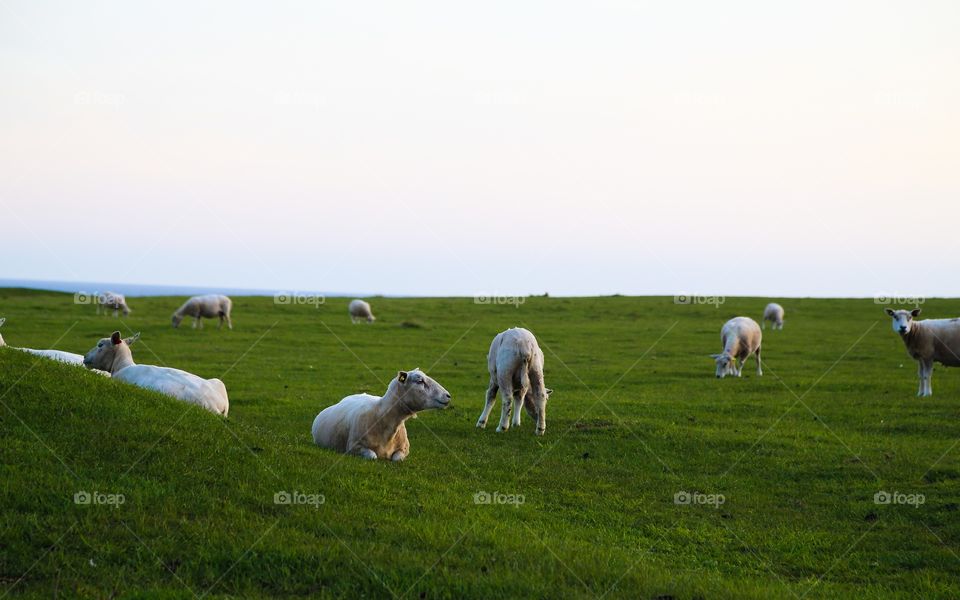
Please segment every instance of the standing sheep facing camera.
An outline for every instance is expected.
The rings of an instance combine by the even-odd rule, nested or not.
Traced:
[[[227,417],[229,408],[229,402],[225,386],[220,379],[205,379],[191,373],[177,369],[148,365],[138,365],[134,363],[130,346],[139,339],[139,333],[130,338],[121,339],[120,332],[116,331],[108,338],[101,339],[83,358],[83,364],[89,369],[98,369],[110,372],[114,380],[119,381],[155,391],[201,407],[209,411]]]
[[[402,371],[389,383],[385,394],[381,397],[361,393],[345,397],[339,402],[322,410],[315,418],[311,431],[315,444],[341,453],[357,455],[369,459],[388,459],[394,461],[403,461],[409,455],[409,443],[404,422],[421,411],[438,408],[443,409],[449,405],[451,396],[441,385],[418,369],[408,372]]]
[[[349,304],[348,309],[352,322],[355,324],[361,320],[365,320],[369,323],[373,323],[376,319],[372,314],[372,312],[370,304],[360,299],[354,299]]]
[[[751,354],[755,353],[757,362],[757,375],[762,377],[761,354],[762,333],[760,326],[752,319],[748,317],[734,317],[724,324],[721,331],[721,341],[724,349],[722,353],[710,355],[716,362],[716,377],[721,379],[729,374],[741,377],[744,363]]]
[[[97,315],[101,314],[101,308],[104,315],[112,308],[114,312],[114,317],[118,317],[118,312],[122,311],[124,316],[129,316],[130,310],[123,295],[115,292],[105,291],[97,295]]]
[[[784,321],[784,310],[782,306],[776,303],[769,303],[764,310],[762,319],[764,330],[768,321],[771,321],[772,329],[777,330],[777,329],[782,330]]]
[[[899,334],[905,345],[910,356],[918,361],[918,370],[920,382],[918,396],[923,397],[932,395],[931,379],[934,361],[944,365],[956,367],[960,366],[960,319],[930,319],[919,321],[913,320],[922,311],[918,308],[911,310],[893,310],[888,307],[885,311],[893,320],[893,330]]]
[[[476,424],[477,428],[485,428],[490,414],[495,404],[498,388],[502,398],[501,416],[497,432],[507,431],[510,426],[511,406],[513,411],[513,426],[520,426],[520,410],[522,406],[537,423],[535,435],[544,435],[546,427],[545,412],[547,401],[552,391],[544,386],[544,356],[533,334],[524,328],[512,328],[497,334],[491,344],[487,358],[490,380],[484,407]]]
[[[232,330],[231,312],[232,308],[232,300],[224,295],[211,294],[193,297],[186,301],[172,316],[172,324],[175,329],[186,316],[194,317],[193,328],[203,327],[201,318],[212,318],[219,317],[220,322],[217,329],[221,329],[225,321],[228,328]]]

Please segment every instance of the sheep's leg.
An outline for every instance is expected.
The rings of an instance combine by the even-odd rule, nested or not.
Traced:
[[[523,407],[530,389],[530,380],[528,371],[526,367],[522,367],[520,374],[520,381],[519,389],[515,390],[514,396],[513,427],[519,427],[521,423],[521,415]]]
[[[766,328],[767,320],[765,319],[763,319],[762,324],[762,329],[765,330]]]
[[[742,377],[742,371],[747,359],[749,355],[742,357],[737,357],[735,373],[736,377]]]
[[[490,414],[495,404],[497,392],[499,388],[495,376],[491,374],[490,381],[486,395],[485,404],[480,416],[476,424],[476,427],[481,428],[485,428]]]
[[[757,373],[758,377],[763,375],[762,371],[761,348],[759,346],[756,351]]]
[[[232,320],[229,313],[226,313],[225,316],[227,325],[229,330],[232,330]]]
[[[924,363],[922,360],[918,360],[918,374],[919,386],[917,394],[917,397],[921,397],[924,396],[925,390],[925,372]]]
[[[507,431],[510,426],[510,413],[512,406],[514,392],[512,388],[512,382],[506,382],[500,381],[500,390],[502,403],[500,423],[497,429],[498,432]]]
[[[925,361],[921,362],[921,368],[923,371],[922,380],[923,392],[923,396],[932,396],[932,386],[931,382],[932,378],[933,362],[932,360],[930,361]]]
[[[519,427],[521,423],[521,417],[522,409],[529,389],[522,388],[514,391],[514,408],[512,418],[512,423],[514,427]]]

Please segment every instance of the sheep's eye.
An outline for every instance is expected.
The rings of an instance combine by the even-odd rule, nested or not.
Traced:
[[[99,345],[98,343],[98,348],[102,348],[103,346],[103,345],[101,342]]]
[[[427,384],[426,380],[419,380],[417,383],[423,386],[426,386]]]

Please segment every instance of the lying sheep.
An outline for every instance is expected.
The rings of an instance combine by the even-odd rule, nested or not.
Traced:
[[[107,291],[97,295],[97,315],[101,314],[101,309],[103,310],[103,314],[107,314],[108,310],[112,308],[114,312],[114,317],[118,317],[118,312],[122,310],[124,316],[129,316],[130,310],[125,300],[125,296],[114,292]]]
[[[49,349],[43,350],[39,350],[27,348],[16,348],[10,347],[33,355],[68,364],[79,366],[83,366],[83,356],[77,354],[64,351]],[[1,335],[0,338],[0,348],[6,345]],[[0,327],[5,323],[5,318],[0,318]],[[95,371],[99,374],[110,375],[102,371]]]
[[[784,321],[784,310],[782,306],[776,303],[769,303],[764,310],[762,320],[764,330],[768,321],[771,321],[772,329],[776,330],[778,329],[782,330]]]
[[[490,378],[485,405],[476,424],[477,428],[484,428],[495,403],[498,388],[502,397],[501,416],[497,431],[507,431],[510,426],[511,405],[513,410],[513,426],[520,426],[520,405],[537,423],[535,435],[544,435],[546,426],[545,419],[546,403],[552,391],[544,386],[544,356],[533,334],[524,328],[513,328],[497,334],[490,347],[487,359]]]
[[[893,330],[899,334],[905,345],[910,356],[918,361],[919,385],[918,397],[932,396],[931,381],[934,361],[939,362],[945,366],[960,366],[960,319],[928,319],[914,322],[913,318],[920,314],[921,309],[917,308],[910,311],[904,310],[893,310],[888,307],[885,311],[893,320]]]
[[[343,453],[356,455],[369,459],[389,459],[393,461],[402,461],[409,455],[409,445],[405,424],[406,420],[421,411],[448,407],[452,395],[434,380],[418,369],[408,372],[401,371],[389,384],[383,397],[360,393],[346,397],[336,404],[326,408],[317,415],[312,426],[312,434],[315,444]]]
[[[757,362],[757,375],[762,377],[761,352],[762,331],[760,327],[755,321],[748,317],[734,317],[724,324],[721,331],[721,341],[724,349],[721,354],[714,354],[710,356],[716,360],[716,378],[722,378],[729,374],[741,377],[744,363],[751,354],[755,353]]]
[[[190,316],[194,318],[193,328],[203,327],[201,318],[210,318],[219,317],[220,321],[218,329],[222,328],[223,324],[227,323],[228,328],[232,330],[231,312],[232,308],[232,301],[228,296],[214,294],[193,297],[186,301],[172,316],[172,323],[174,328],[178,327],[184,317]]]
[[[148,365],[138,365],[134,363],[130,346],[139,339],[140,333],[123,340],[117,330],[108,338],[103,338],[83,358],[83,364],[88,368],[109,371],[115,380],[153,390],[189,403],[195,404],[214,413],[227,417],[229,408],[229,403],[226,388],[220,379],[206,379],[178,369]]]
[[[360,299],[355,299],[350,302],[348,309],[352,322],[355,324],[363,319],[372,324],[376,319],[372,314],[370,304]]]

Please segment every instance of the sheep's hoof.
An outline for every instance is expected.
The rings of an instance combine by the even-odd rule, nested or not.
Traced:
[[[476,424],[476,428],[484,429],[485,428],[487,424],[486,422],[478,421]]]
[[[498,433],[507,431],[510,428],[505,428],[501,426],[498,426],[496,430]]]
[[[545,429],[539,429],[539,428],[535,431],[535,435],[539,436],[543,436],[545,433]]]

